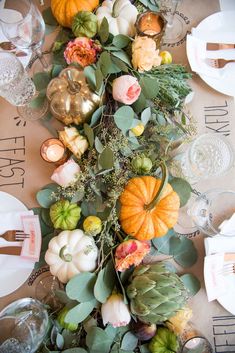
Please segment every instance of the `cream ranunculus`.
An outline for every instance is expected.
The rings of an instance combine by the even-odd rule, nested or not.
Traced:
[[[150,70],[155,66],[159,66],[161,63],[162,58],[159,55],[159,50],[156,49],[156,44],[154,40],[148,37],[143,37],[137,36],[134,41],[132,45],[132,63],[134,68],[141,72]]]
[[[70,159],[62,165],[55,169],[51,177],[51,179],[61,186],[64,187],[70,186],[68,185],[76,180],[76,175],[80,172],[80,168],[79,166],[74,160]]]
[[[102,304],[101,309],[101,313],[103,321],[104,326],[108,323],[109,323],[114,327],[126,326],[130,321],[131,317],[127,306],[124,302],[123,297],[121,294],[112,294],[104,304]]]
[[[87,149],[89,147],[87,139],[83,136],[79,134],[78,130],[74,127],[66,127],[65,126],[64,131],[59,131],[59,138],[63,143],[77,158],[81,158],[82,155]]]

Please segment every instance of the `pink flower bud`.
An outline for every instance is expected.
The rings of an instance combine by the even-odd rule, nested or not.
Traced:
[[[124,75],[119,77],[113,81],[112,92],[113,97],[116,101],[129,105],[133,104],[138,98],[141,92],[141,88],[136,78],[130,75]]]
[[[124,303],[123,296],[120,294],[112,294],[104,304],[102,304],[101,309],[101,313],[103,321],[104,326],[108,323],[109,323],[114,327],[126,326],[130,322],[131,318],[127,305]]]

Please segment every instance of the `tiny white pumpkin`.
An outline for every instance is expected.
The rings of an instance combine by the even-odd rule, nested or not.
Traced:
[[[105,16],[109,24],[109,32],[115,36],[116,35],[121,34],[126,35],[132,37],[135,35],[135,23],[137,18],[138,12],[135,6],[131,4],[130,0],[105,0],[97,10],[96,14],[98,21],[99,26]]]
[[[67,230],[63,231],[57,236],[51,239],[49,243],[48,248],[45,255],[45,260],[50,267],[50,272],[59,279],[62,283],[66,283],[74,276],[82,272],[89,271],[94,271],[97,265],[98,248],[95,244],[94,239],[84,234],[82,230],[77,229],[72,231]]]

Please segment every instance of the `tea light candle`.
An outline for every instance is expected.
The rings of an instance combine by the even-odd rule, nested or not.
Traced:
[[[152,11],[146,11],[138,16],[137,19],[135,26],[136,26],[137,35],[150,37],[154,40],[155,40],[157,46],[159,47],[161,39],[164,33],[166,22],[162,15],[159,13]]]
[[[52,163],[57,162],[63,159],[65,152],[65,147],[62,142],[58,139],[54,138],[52,138],[43,142],[43,143],[41,146],[41,156],[45,161],[50,162]]]

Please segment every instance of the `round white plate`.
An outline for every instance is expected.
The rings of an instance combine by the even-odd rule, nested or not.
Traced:
[[[235,315],[235,299],[234,301],[235,295],[235,277],[233,272],[232,274],[231,274],[224,276],[225,286],[227,289],[227,293],[217,298],[217,301],[229,312],[234,315]]]
[[[4,264],[7,260],[8,264],[12,260],[12,256],[6,255],[0,255],[0,297],[8,295],[16,290],[27,280],[31,273],[35,265],[32,262],[32,268],[21,268],[13,270],[4,270]],[[7,193],[0,191],[0,216],[2,212],[23,211],[27,211],[26,206],[20,201],[11,195]]]
[[[235,11],[223,11],[213,14],[206,18],[195,28],[193,32],[193,36],[208,42],[223,43],[223,38],[226,38],[226,32],[229,37],[235,33]],[[233,74],[227,75],[223,79],[219,79],[207,76],[203,74],[199,74],[202,79],[211,87],[220,92],[227,95],[235,96],[235,85],[234,72]],[[235,44],[235,34],[233,43],[228,44]],[[190,63],[190,55],[188,55],[188,59]]]
[[[18,18],[19,13],[17,11],[8,9],[4,9],[0,7],[0,18],[4,19],[5,18],[9,19],[10,18],[18,20],[19,16]],[[29,55],[22,57],[18,57],[18,58],[22,63],[25,68],[27,66],[29,62],[31,57],[31,53],[29,51],[28,54]],[[4,36],[4,35],[1,28],[1,24],[0,27],[0,42],[10,41]],[[26,52],[27,52],[26,50],[22,50]],[[1,0],[0,0],[0,4],[1,4]],[[0,50],[1,51],[2,51],[1,47]]]

